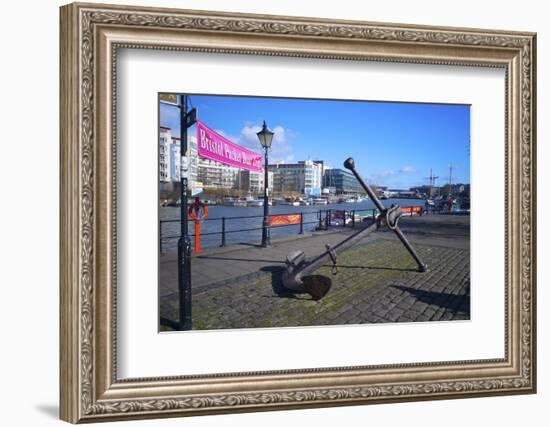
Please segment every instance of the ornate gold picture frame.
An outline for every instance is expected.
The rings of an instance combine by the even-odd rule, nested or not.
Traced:
[[[536,392],[536,257],[535,108],[536,34],[501,31],[432,27],[318,19],[89,4],[72,4],[61,7],[61,30],[60,133],[61,137],[60,272],[60,347],[61,418],[71,423],[299,408],[528,393]],[[116,168],[117,82],[116,65],[118,49],[140,49],[306,58],[459,66],[501,67],[505,72],[505,173],[505,260],[504,358],[495,359],[319,368],[164,377],[120,379],[117,374],[117,297]]]

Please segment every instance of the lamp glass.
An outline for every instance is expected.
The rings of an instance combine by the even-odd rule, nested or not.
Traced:
[[[270,148],[274,134],[274,133],[269,130],[264,121],[263,127],[261,131],[257,133],[257,135],[259,139],[262,146],[262,147],[266,148]]]

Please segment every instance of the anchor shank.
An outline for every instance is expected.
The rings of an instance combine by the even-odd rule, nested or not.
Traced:
[[[344,166],[352,172],[359,183],[363,188],[366,192],[369,198],[374,204],[379,211],[380,212],[384,212],[385,208],[369,185],[366,183],[356,170],[354,161],[352,158],[348,158],[344,163]]]
[[[375,221],[372,225],[351,235],[333,247],[331,247],[331,250],[338,255],[353,246],[357,244],[357,242],[373,232],[379,227],[379,222]],[[328,250],[313,259],[302,269],[298,272],[296,276],[298,279],[302,276],[313,272],[325,264],[330,258],[330,251]]]

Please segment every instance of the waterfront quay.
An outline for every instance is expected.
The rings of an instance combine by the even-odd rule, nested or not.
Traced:
[[[238,207],[213,205],[209,207],[209,213],[205,220],[201,222],[201,248],[208,248],[218,247],[223,244],[230,245],[239,244],[243,242],[257,242],[261,235],[263,212],[263,207]],[[370,217],[378,211],[373,212],[374,204],[369,200],[365,200],[359,203],[336,203],[324,205],[294,206],[275,205],[270,207],[270,215],[298,214],[302,215],[302,227],[298,224],[281,227],[272,227],[271,232],[271,238],[278,238],[297,235],[301,232],[313,232],[319,225],[319,219],[325,220],[328,213],[332,217],[338,216],[338,213],[346,212],[349,227],[352,214],[358,223],[364,217]],[[159,207],[160,230],[159,237],[159,249],[161,253],[177,252],[177,241],[180,231],[180,207]],[[381,201],[386,208],[396,203],[403,207],[418,206],[424,206],[424,200],[418,199],[392,199]],[[195,230],[191,220],[188,229],[189,235],[193,236]],[[341,219],[336,218],[333,222],[336,226]]]
[[[303,250],[308,258],[323,252],[326,244],[335,245],[348,235],[369,224],[369,220],[357,223],[352,227],[333,226],[324,231],[311,231],[272,238],[272,247],[260,249],[258,241],[245,241],[221,247],[206,248],[192,258],[192,317],[194,330],[378,323],[432,321],[465,320],[470,319],[470,215],[422,215],[402,218],[398,224],[429,268],[428,272],[418,272],[414,261],[393,233],[384,226],[338,257],[338,274],[332,275],[332,265],[325,265],[314,273],[332,278],[332,288],[322,300],[313,301],[308,294],[293,294],[282,286],[281,276],[287,254],[293,250]],[[178,316],[177,255],[169,251],[159,255],[159,294],[161,330],[172,330]]]

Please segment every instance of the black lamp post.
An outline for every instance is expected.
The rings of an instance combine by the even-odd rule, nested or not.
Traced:
[[[180,211],[180,236],[177,243],[178,255],[178,287],[179,313],[178,322],[174,325],[170,325],[177,330],[192,330],[192,315],[191,311],[192,307],[191,288],[191,245],[188,230],[188,153],[188,145],[187,141],[188,129],[196,123],[197,119],[197,108],[192,108],[189,112],[187,106],[188,96],[183,94],[177,96],[179,103],[175,104],[172,100],[173,95],[164,96],[170,100],[163,100],[163,96],[159,94],[159,101],[164,104],[177,107],[180,111],[180,200],[181,204]]]
[[[269,184],[268,179],[268,151],[272,143],[274,133],[268,129],[265,121],[264,120],[262,129],[257,135],[261,144],[265,151],[264,178],[264,200],[263,205],[264,211],[263,215],[262,236],[262,241],[261,246],[265,248],[271,246],[270,238],[269,219],[269,212],[268,189]]]
[[[188,219],[187,215],[188,203],[188,176],[187,155],[188,145],[187,141],[188,129],[187,95],[180,95],[180,193],[181,206],[180,211],[181,224],[180,222],[181,232],[178,242],[178,284],[179,306],[179,330],[192,330],[191,304],[191,245],[188,233]]]

